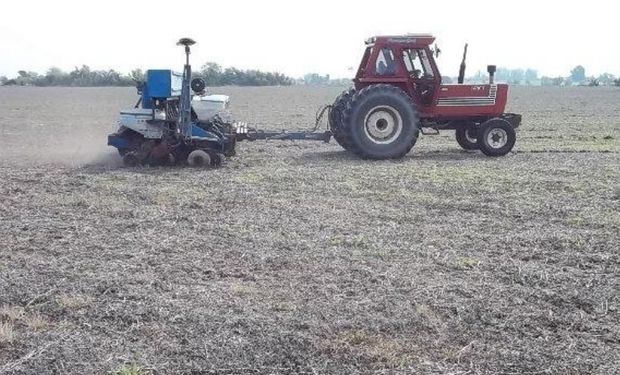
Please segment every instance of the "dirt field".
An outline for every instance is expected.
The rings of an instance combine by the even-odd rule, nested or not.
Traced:
[[[264,373],[605,374],[620,374],[620,104],[619,88],[513,88],[508,110],[525,114],[513,154],[495,159],[459,149],[451,133],[423,137],[404,161],[360,161],[333,144],[277,142],[244,143],[224,168],[212,172],[180,168],[121,168],[116,154],[105,146],[105,135],[113,130],[118,110],[131,106],[136,98],[133,89],[0,88],[0,374],[72,374],[111,373],[260,374]],[[234,116],[264,128],[301,128],[310,125],[318,105],[331,101],[340,88],[227,88],[219,91],[232,95]]]

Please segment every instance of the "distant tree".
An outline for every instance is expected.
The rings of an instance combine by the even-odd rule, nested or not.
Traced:
[[[441,76],[441,82],[444,84],[452,84],[453,82],[452,78],[448,76]]]
[[[293,84],[294,80],[280,73],[274,72],[264,72],[257,70],[241,70],[234,67],[230,67],[223,69],[219,64],[212,62],[206,62],[197,74],[202,77],[208,86],[234,85],[245,86],[254,86],[289,85]]]
[[[36,84],[40,86],[49,86],[68,85],[70,82],[70,76],[59,68],[55,67],[51,67],[42,79],[39,79]]]
[[[509,69],[501,67],[499,67],[496,71],[495,76],[495,80],[498,82],[509,82],[511,78],[511,73]]]
[[[223,79],[222,74],[222,67],[218,64],[214,62],[208,62],[202,66],[201,73],[202,77],[205,81],[208,86],[217,86],[223,84],[222,79]]]
[[[581,83],[585,81],[586,81],[585,69],[583,66],[579,65],[577,66],[571,70],[570,74],[570,78],[572,82],[577,83]]]
[[[132,70],[129,76],[130,79],[136,82],[143,82],[145,79],[145,75],[142,69],[135,69],[133,70]]]
[[[488,75],[485,71],[478,70],[473,76],[468,78],[467,81],[473,83],[485,83],[489,81]]]
[[[615,80],[614,81],[614,85],[616,86],[620,86],[620,78]]]
[[[551,82],[553,86],[561,86],[567,83],[564,77],[557,76],[559,77],[552,78]]]
[[[38,73],[30,71],[21,70],[19,71],[18,72],[18,77],[15,78],[15,84],[18,85],[23,86],[27,86],[34,85],[38,78],[39,77]]]
[[[509,83],[518,85],[522,83],[524,79],[524,70],[522,69],[514,69],[510,71],[509,75],[510,73]]]
[[[524,78],[526,82],[526,84],[530,84],[533,82],[538,80],[538,73],[536,70],[528,68],[525,72],[524,74]]]
[[[615,76],[612,74],[608,73],[604,73],[600,75],[599,76],[597,79],[600,83],[602,85],[611,85],[613,84],[615,80]]]
[[[89,86],[91,82],[91,75],[90,68],[86,65],[82,65],[81,69],[77,67],[70,73],[71,80],[73,85],[78,86]]]
[[[35,72],[20,70],[17,77],[10,79],[3,78],[0,84],[5,85],[12,85],[61,86],[76,86],[80,87],[91,86],[134,86],[136,81],[141,81],[145,79],[143,71],[139,69],[132,70],[129,74],[122,74],[112,69],[108,70],[92,70],[87,64],[80,67],[75,67],[73,71],[67,73],[56,67],[49,68],[45,75],[40,75]],[[210,85],[253,85],[257,86],[274,85],[290,85],[294,82],[291,78],[279,73],[267,73],[256,70],[243,71],[235,68],[227,68],[224,72],[218,64],[208,63],[203,68],[202,75],[206,72],[210,78]],[[201,75],[200,70],[197,75]]]
[[[316,73],[309,73],[305,75],[304,75],[303,79],[305,84],[309,85],[313,85],[326,84],[328,83],[330,79],[330,75],[321,76],[320,74]]]
[[[6,76],[0,76],[0,86],[4,85],[6,84],[8,80]]]
[[[596,87],[600,86],[600,83],[597,78],[596,78],[592,76],[588,78],[588,86],[592,87]]]

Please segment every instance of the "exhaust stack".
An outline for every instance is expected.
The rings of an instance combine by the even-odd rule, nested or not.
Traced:
[[[465,73],[466,67],[466,60],[468,44],[466,43],[464,47],[464,49],[462,61],[460,66],[458,80],[458,84],[463,84],[464,82]]]
[[[487,67],[487,71],[489,74],[489,84],[493,84],[494,82],[494,75],[496,71],[496,66],[494,65],[488,65]]]

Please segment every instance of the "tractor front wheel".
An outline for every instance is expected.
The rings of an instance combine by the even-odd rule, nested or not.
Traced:
[[[211,166],[214,167],[221,167],[224,162],[226,158],[224,154],[218,152],[212,151],[208,151],[211,161]]]
[[[348,141],[351,145],[350,149],[361,157],[371,159],[396,159],[401,158],[409,152],[417,140],[419,133],[419,118],[416,110],[409,96],[402,90],[394,86],[385,84],[377,84],[365,88],[356,93],[351,99],[344,113],[344,127]]]
[[[516,141],[516,133],[512,125],[506,120],[499,118],[494,118],[483,123],[478,130],[477,137],[478,148],[487,156],[503,156],[510,152],[514,146]]]
[[[477,132],[475,128],[472,123],[472,125],[462,125],[457,128],[455,132],[456,140],[459,145],[465,150],[478,150],[477,136]]]

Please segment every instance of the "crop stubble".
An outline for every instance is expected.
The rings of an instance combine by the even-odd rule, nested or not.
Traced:
[[[123,168],[105,144],[105,135],[113,130],[117,112],[135,99],[131,89],[0,88],[0,373],[103,373],[131,363],[158,373],[368,373],[618,373],[620,366],[619,272],[620,222],[619,208],[620,90],[609,88],[516,88],[512,89],[509,110],[525,115],[514,153],[497,160],[459,149],[451,133],[422,137],[411,154],[401,161],[362,162],[333,144],[272,141],[240,144],[238,155],[217,171],[182,168]],[[341,88],[292,87],[288,88],[224,88],[219,91],[232,95],[234,116],[265,128],[303,128],[311,125],[316,107],[332,100]]]

